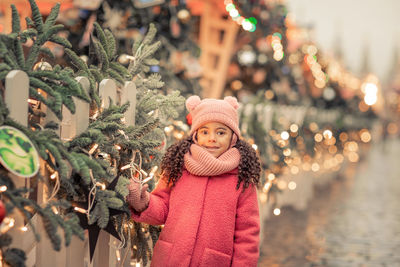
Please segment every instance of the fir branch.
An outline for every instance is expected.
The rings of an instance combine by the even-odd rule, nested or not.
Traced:
[[[125,81],[124,80],[122,76],[117,72],[111,68],[110,68],[106,70],[106,72],[110,77],[116,81],[118,85],[123,86]]]
[[[8,64],[4,63],[0,63],[0,72],[3,71],[7,71],[7,72],[11,71],[11,68]]]
[[[108,208],[119,209],[123,207],[124,203],[124,201],[117,197],[107,197],[109,198],[105,198],[106,203]],[[114,190],[113,193],[115,193]]]
[[[56,5],[51,9],[50,13],[47,18],[44,24],[44,29],[46,32],[46,30],[50,29],[50,27],[54,25],[58,16],[60,8],[60,3],[56,3]]]
[[[33,69],[33,67],[38,57],[40,50],[41,45],[37,42],[35,42],[31,48],[28,55],[25,65],[26,65],[26,69],[29,70]]]
[[[130,80],[131,78],[131,76],[127,69],[122,65],[118,62],[110,62],[110,68],[111,68],[117,72],[123,77],[126,79]]]
[[[72,46],[70,42],[66,39],[60,36],[54,35],[50,37],[49,36],[49,41],[56,43],[66,48],[71,48]]]
[[[79,56],[78,57],[74,51],[68,48],[65,48],[64,51],[67,55],[72,61],[72,64],[79,70],[81,70],[85,72],[85,73],[89,73],[89,70],[87,65]]]
[[[142,45],[145,46],[151,44],[151,41],[152,43],[157,32],[155,25],[152,23],[150,23],[148,32],[143,40]]]
[[[0,71],[0,80],[4,80],[5,78],[9,72],[9,70],[3,70],[5,71]]]
[[[100,68],[102,71],[106,71],[109,67],[109,62],[108,57],[106,53],[104,48],[99,41],[92,39],[94,50],[100,64]]]
[[[63,43],[66,41],[67,43],[68,41],[64,38],[60,37],[61,36],[56,35],[57,33],[64,29],[64,25],[60,24],[59,24],[52,26],[48,29],[42,34],[38,36],[38,40],[37,41],[40,46],[44,44],[45,42],[49,40],[54,42],[57,43],[59,42],[53,41],[54,37],[59,37],[54,40],[60,39],[64,40]],[[68,47],[67,45],[61,44],[62,45]]]
[[[3,252],[3,256],[4,260],[9,266],[16,267],[25,267],[25,262],[27,259],[25,252],[23,250],[15,248],[9,248]]]
[[[109,209],[105,201],[100,200],[100,201],[97,202],[96,207],[99,206],[100,208],[101,213],[99,215],[98,213],[97,223],[100,228],[105,228],[107,225],[109,221],[110,216]]]
[[[16,59],[11,58],[11,54],[10,54],[8,49],[5,43],[5,35],[1,35],[0,33],[0,58],[2,58],[5,63],[11,67],[11,69],[19,69],[19,67],[17,63],[16,64]]]
[[[107,51],[109,59],[111,60],[113,59],[115,55],[117,50],[116,45],[115,39],[111,32],[107,29],[106,28],[104,32],[108,45],[108,49]]]
[[[109,51],[110,50],[109,47],[107,39],[104,32],[101,27],[98,23],[99,22],[94,22],[94,28],[97,36],[99,40],[100,44],[103,48],[107,55],[107,59],[110,54]]]
[[[41,34],[42,34],[44,29],[43,28],[43,23],[42,16],[36,3],[34,0],[29,0],[29,1],[31,8],[33,20],[35,27],[40,35]]]
[[[16,33],[18,34],[20,32],[21,28],[20,24],[20,20],[19,16],[18,11],[13,3],[12,5],[11,3],[12,15],[12,33]]]
[[[130,179],[124,176],[120,176],[118,180],[118,182],[115,188],[115,192],[119,193],[121,196],[126,197],[128,194],[129,193],[128,188],[129,182],[130,184]]]
[[[35,27],[35,23],[33,21],[30,17],[26,17],[25,20],[28,28],[29,27]]]
[[[25,62],[24,53],[21,42],[17,39],[15,40],[14,41],[14,47],[16,55],[16,57],[18,64],[20,67],[20,69],[25,70]]]
[[[104,78],[100,71],[96,68],[95,67],[91,67],[89,71],[90,71],[90,72],[98,83],[100,83]]]
[[[85,162],[86,156],[82,154],[78,153],[73,154],[78,158],[77,162],[79,167],[78,171],[81,176],[82,180],[84,183],[84,185],[89,185],[91,181],[90,170],[88,166],[87,166]]]
[[[44,54],[45,55],[51,59],[52,60],[56,59],[55,58],[54,54],[53,54],[49,48],[45,47],[41,47],[40,49],[40,53]]]
[[[57,232],[56,222],[55,222],[53,217],[50,217],[42,216],[42,220],[45,231],[47,236],[50,240],[52,244],[54,250],[59,251],[61,250],[61,238]]]

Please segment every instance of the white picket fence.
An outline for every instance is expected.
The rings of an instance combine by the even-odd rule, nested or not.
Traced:
[[[90,263],[88,236],[86,230],[84,242],[74,236],[69,247],[63,247],[60,252],[54,251],[49,240],[47,238],[40,219],[34,216],[32,220],[41,236],[41,242],[36,242],[31,230],[22,233],[21,228],[25,225],[22,217],[15,214],[16,220],[15,225],[10,232],[13,237],[13,246],[23,249],[27,255],[27,266],[46,267],[54,266],[61,267],[78,267],[82,266],[89,267],[130,266],[130,249],[118,251],[122,258],[128,252],[128,258],[123,265],[117,260],[117,247],[121,242],[103,231],[100,233],[94,257]],[[29,81],[27,74],[19,70],[13,70],[7,74],[5,85],[5,102],[10,112],[10,117],[19,123],[26,126],[28,125],[28,115]],[[47,115],[45,123],[52,121],[58,122],[61,126],[57,132],[62,139],[68,140],[81,133],[89,126],[89,104],[79,99],[74,98],[76,109],[75,114],[72,114],[63,106],[63,120],[59,121],[49,109],[45,111]],[[133,82],[126,82],[122,88],[118,88],[114,80],[108,79],[104,79],[98,86],[100,96],[103,101],[101,105],[105,108],[109,106],[109,99],[118,104],[130,102],[130,106],[125,115],[125,121],[127,125],[135,125],[136,87]],[[48,197],[50,189],[41,183],[38,187],[38,203],[44,203]],[[29,186],[29,180],[16,176],[12,176],[13,180],[18,187],[25,186]],[[89,82],[86,77],[78,77],[77,80],[88,93]],[[43,162],[41,170],[44,171]],[[63,236],[61,229],[59,235]]]

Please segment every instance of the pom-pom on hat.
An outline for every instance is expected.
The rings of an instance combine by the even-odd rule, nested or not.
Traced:
[[[199,96],[195,95],[190,97],[186,101],[186,107],[191,114],[192,122],[190,133],[191,135],[200,127],[206,123],[213,122],[217,122],[227,125],[240,139],[240,132],[239,125],[238,114],[237,110],[239,106],[237,99],[235,97],[229,96],[225,97],[223,100],[215,99],[205,99],[201,100]]]

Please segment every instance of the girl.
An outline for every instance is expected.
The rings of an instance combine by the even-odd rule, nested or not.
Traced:
[[[252,267],[257,265],[259,253],[259,230],[260,226],[256,187],[259,182],[260,164],[256,154],[249,144],[240,139],[240,134],[237,110],[239,105],[235,97],[227,97],[223,100],[211,99],[200,100],[199,96],[191,96],[185,101],[192,118],[190,136],[169,148],[163,158],[161,165],[161,177],[154,191],[150,193],[146,192],[147,184],[141,188],[140,184],[132,180],[129,186],[129,193],[127,200],[131,207],[132,217],[135,221],[156,225],[165,225],[155,246],[151,266],[156,267],[166,266],[177,267],[199,266],[216,267],[236,266],[241,267]]]

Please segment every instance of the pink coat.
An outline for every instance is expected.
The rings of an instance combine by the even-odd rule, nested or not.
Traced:
[[[165,225],[155,246],[151,267],[185,267],[192,266],[223,267],[227,266],[242,267],[248,267],[257,266],[259,254],[259,234],[260,226],[256,187],[251,185],[243,193],[242,186],[236,191],[237,179],[237,169],[221,175],[208,177],[191,175],[186,169],[174,187],[170,187],[161,179],[157,187],[151,194],[148,208],[139,214],[132,210],[132,218],[136,221],[156,225]]]

